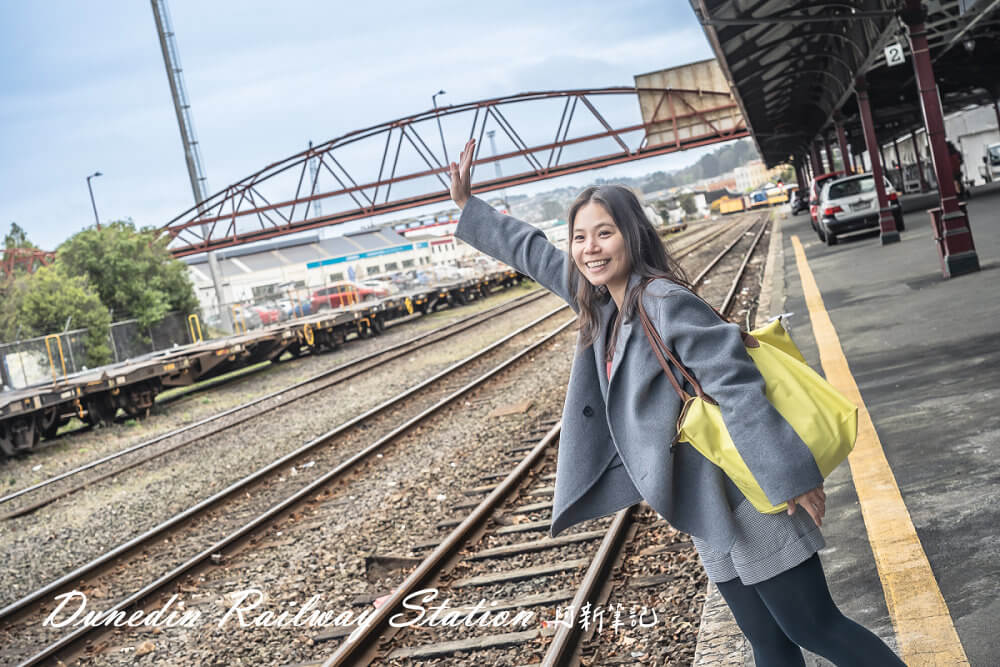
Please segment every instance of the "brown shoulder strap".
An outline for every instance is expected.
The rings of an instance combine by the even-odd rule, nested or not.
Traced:
[[[658,361],[681,400],[686,401],[690,396],[680,386],[670,367],[671,362],[679,370],[682,375],[694,389],[697,396],[710,403],[717,404],[714,400],[705,393],[697,379],[675,356],[656,331],[646,311],[640,294],[638,300],[639,317],[646,336]]]

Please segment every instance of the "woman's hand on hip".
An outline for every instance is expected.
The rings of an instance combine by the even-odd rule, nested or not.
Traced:
[[[788,514],[791,515],[796,511],[796,505],[802,506],[809,514],[817,526],[821,526],[823,517],[825,514],[825,504],[826,496],[822,486],[816,488],[788,501]]]
[[[475,139],[470,139],[461,153],[458,164],[451,162],[449,166],[449,171],[451,179],[450,188],[450,195],[459,208],[463,208],[471,195],[471,169],[472,161],[475,150]]]

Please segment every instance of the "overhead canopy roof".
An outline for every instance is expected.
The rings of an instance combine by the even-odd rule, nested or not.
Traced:
[[[905,25],[899,16],[909,3],[904,0],[858,0],[790,2],[786,0],[690,0],[731,85],[765,162],[770,166],[806,152],[811,141],[832,129],[835,117],[841,116],[855,150],[863,149],[855,95],[856,76],[863,75],[867,79],[874,123],[882,141],[923,125]],[[1000,95],[1000,0],[933,0],[922,4],[927,11],[925,24],[940,95],[945,113],[968,105],[992,102]],[[892,67],[887,66],[883,48],[896,41],[905,48],[906,63]]]

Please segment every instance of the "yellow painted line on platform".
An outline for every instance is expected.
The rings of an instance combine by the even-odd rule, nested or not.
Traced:
[[[798,237],[793,235],[791,239],[823,370],[828,381],[859,407],[857,441],[849,461],[856,490],[902,659],[909,667],[969,664],[946,603],[941,593],[885,455],[883,448],[849,366]]]

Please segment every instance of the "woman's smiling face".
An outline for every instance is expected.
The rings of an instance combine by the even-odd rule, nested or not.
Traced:
[[[579,208],[574,221],[570,245],[572,258],[581,274],[594,286],[605,285],[614,294],[625,289],[631,269],[626,251],[624,238],[610,214],[601,204],[592,201]]]

